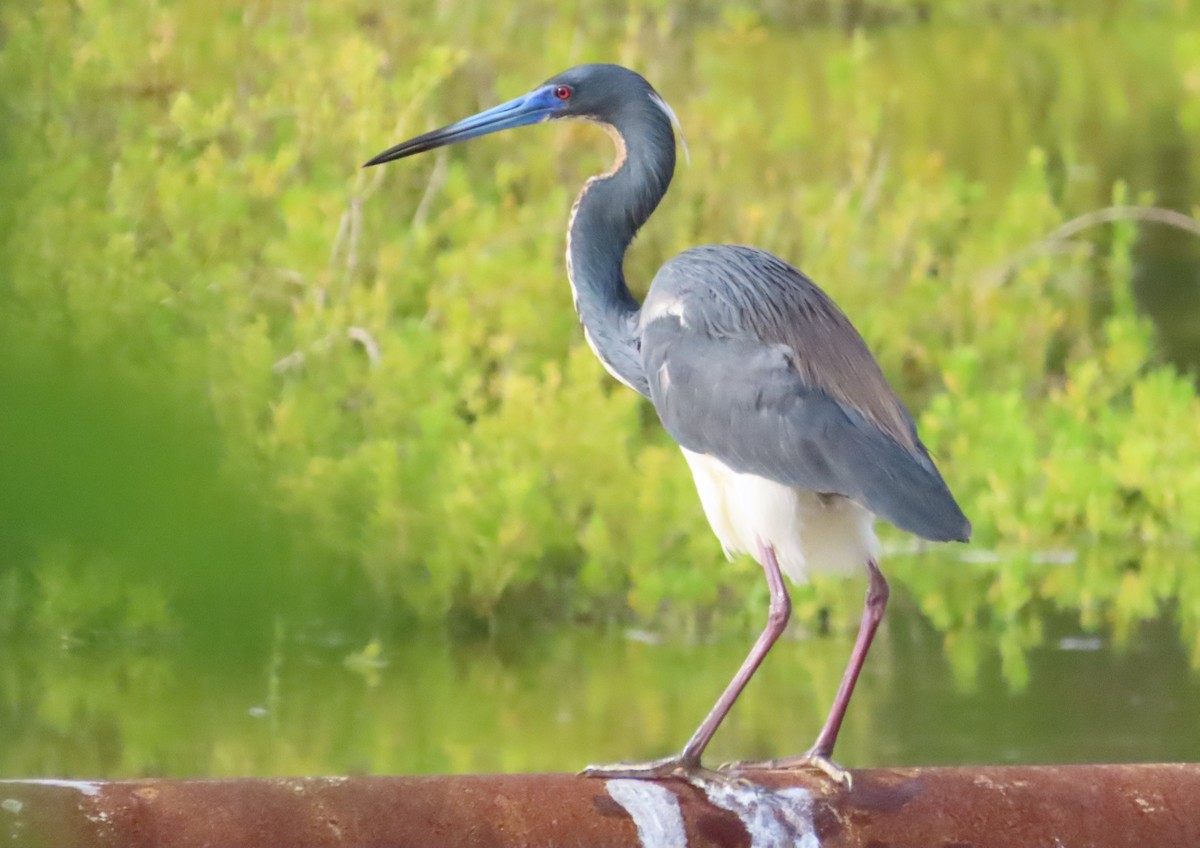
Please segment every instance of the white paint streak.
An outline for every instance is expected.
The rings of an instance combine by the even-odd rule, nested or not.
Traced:
[[[667,788],[649,781],[636,779],[614,779],[606,781],[606,788],[612,798],[627,811],[636,824],[640,845],[644,848],[685,848],[687,841],[682,814],[678,800]]]
[[[1144,813],[1153,813],[1158,812],[1160,808],[1139,795],[1133,797],[1135,802]]]
[[[55,779],[0,779],[0,784],[33,785],[52,786],[75,789],[87,796],[95,796],[99,794],[101,786],[98,782],[79,780]]]
[[[774,791],[763,787],[736,781],[706,783],[703,788],[711,803],[736,814],[745,827],[750,838],[751,848],[821,848],[815,831],[813,800],[811,794],[805,789],[797,787]]]
[[[728,556],[745,553],[756,556],[759,539],[774,548],[781,568],[795,583],[805,583],[811,573],[851,573],[864,567],[868,558],[878,559],[880,546],[873,530],[874,515],[861,506],[843,497],[822,495],[805,489],[789,487],[756,475],[736,472],[714,457],[682,449],[692,471],[705,514]]]

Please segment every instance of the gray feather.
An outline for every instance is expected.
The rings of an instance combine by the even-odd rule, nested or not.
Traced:
[[[681,254],[659,270],[643,309],[642,356],[652,398],[665,427],[684,448],[716,457],[738,472],[757,474],[784,484],[851,498],[902,529],[935,541],[966,540],[971,528],[918,437],[911,417],[891,390],[861,338],[829,298],[798,271],[765,251],[735,246],[705,246]]]

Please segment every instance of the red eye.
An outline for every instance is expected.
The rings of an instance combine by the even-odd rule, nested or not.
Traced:
[[[569,99],[572,95],[572,89],[566,85],[558,85],[554,91],[554,95],[559,99],[565,101]]]

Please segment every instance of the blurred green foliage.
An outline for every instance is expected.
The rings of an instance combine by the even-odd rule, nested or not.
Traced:
[[[1199,121],[1200,13],[1179,1],[994,3],[981,0],[729,4],[649,0],[460,5],[430,2],[9,2],[0,11],[2,118],[0,275],[0,464],[0,629],[61,634],[89,628],[164,631],[178,609],[264,610],[307,589],[307,604],[341,594],[370,621],[491,623],[535,617],[743,623],[761,618],[763,592],[751,563],[725,564],[703,518],[685,465],[643,401],[610,380],[585,347],[565,288],[562,234],[574,190],[609,161],[608,139],[586,126],[539,127],[379,170],[357,165],[390,144],[516,94],[579,61],[620,61],[646,73],[682,118],[693,157],[626,263],[636,288],[670,255],[697,242],[755,243],[799,263],[845,307],[907,402],[976,529],[971,563],[931,568],[922,557],[896,557],[895,569],[969,678],[980,644],[996,644],[1014,682],[1049,604],[1079,610],[1086,625],[1125,632],[1172,601],[1192,657],[1200,663],[1200,426],[1195,383],[1162,355],[1132,293],[1139,229],[1127,222],[1063,241],[1046,237],[1077,213],[1151,198],[1163,181],[1159,155]],[[857,617],[857,590],[822,585],[799,592],[801,616],[833,602],[838,628]]]

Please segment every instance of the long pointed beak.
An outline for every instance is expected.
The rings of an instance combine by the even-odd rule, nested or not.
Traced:
[[[406,141],[392,147],[365,163],[363,167],[370,167],[434,149],[503,130],[536,123],[549,119],[562,108],[563,103],[557,99],[550,88],[539,88],[530,93],[457,122]]]

